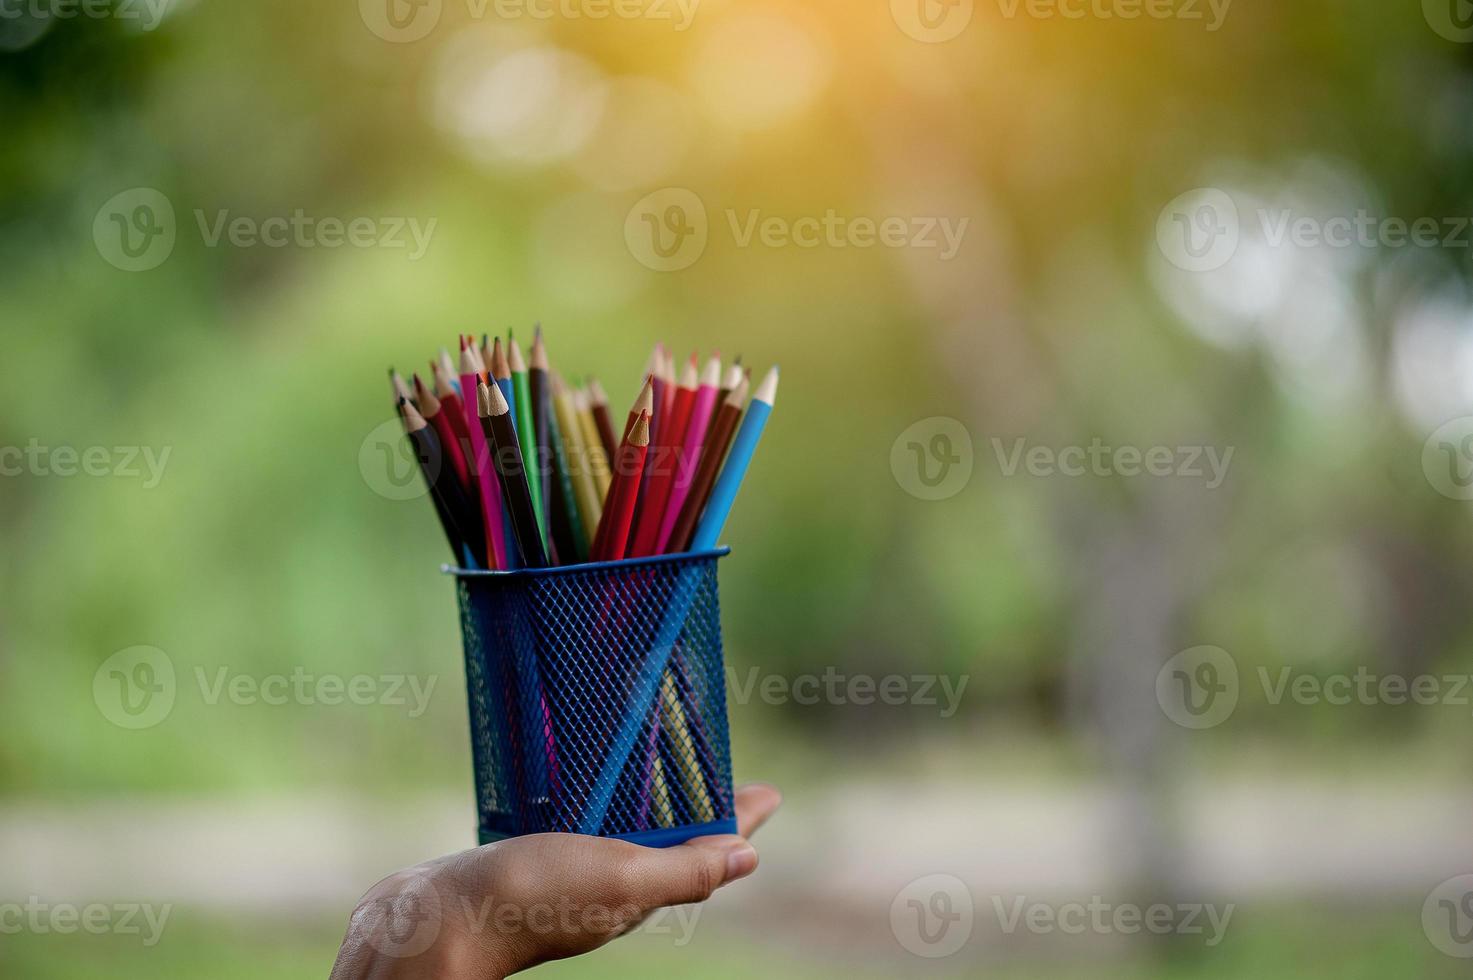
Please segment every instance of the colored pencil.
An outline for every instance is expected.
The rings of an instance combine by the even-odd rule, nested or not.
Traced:
[[[779,377],[778,367],[773,367],[755,392],[717,480],[691,542],[690,551],[700,551],[714,548],[731,510],[738,491],[751,463],[763,431],[774,406]]]
[[[569,439],[577,436],[577,421],[571,414],[571,402],[565,393],[566,408],[557,400],[557,390],[562,381],[549,370],[548,377],[549,418],[548,422],[553,474],[551,490],[552,494],[555,536],[558,542],[555,563],[564,564],[588,561],[592,530],[585,531],[574,475],[575,460],[581,457],[581,449]]]
[[[471,486],[468,466],[456,432],[440,400],[423,382],[416,372],[412,377],[413,390],[420,413],[434,428],[447,457],[463,490],[469,490]]]
[[[396,404],[402,401],[412,403],[414,398],[413,393],[399,373],[391,367],[388,372],[395,395]]]
[[[534,413],[534,433],[538,447],[538,457],[527,461],[530,471],[540,475],[545,522],[544,528],[551,565],[571,563],[578,554],[586,555],[586,543],[580,542],[582,535],[571,483],[566,474],[566,463],[561,454],[561,429],[553,403],[551,385],[551,369],[542,328],[538,325],[535,329],[529,362],[529,391]]]
[[[611,460],[617,448],[612,427],[607,395],[596,377],[590,376],[588,380],[588,386],[590,398],[590,408],[606,458]]]
[[[718,352],[709,359],[701,374],[698,387],[691,406],[689,419],[684,426],[684,436],[678,452],[673,461],[674,471],[672,475],[668,500],[665,505],[655,546],[655,553],[664,553],[694,480],[712,416],[716,406],[721,374],[720,356]]]
[[[700,465],[666,547],[669,552],[679,552],[687,550],[700,515],[705,506],[740,419],[750,384],[745,377],[739,377],[738,382],[727,396],[717,413],[701,457]]]
[[[461,563],[465,557],[462,548],[472,540],[462,522],[467,511],[467,505],[444,458],[441,447],[433,429],[408,399],[400,398],[398,406],[405,432],[417,460],[439,520],[456,562]]]
[[[653,419],[654,409],[654,402],[653,385],[655,380],[653,375],[647,375],[645,381],[628,414],[620,443],[627,438],[635,423],[642,413],[649,413]],[[610,456],[611,461],[615,456]]]
[[[738,355],[731,366],[727,369],[718,393],[718,405],[723,404],[730,393],[737,385],[745,375],[742,369],[742,356]]]
[[[554,372],[552,378],[554,416],[562,435],[561,439],[563,472],[570,486],[572,499],[571,503],[578,520],[581,560],[587,560],[602,510],[595,482],[590,452],[585,443],[573,396],[560,376]]]
[[[601,551],[594,559],[603,561],[616,560],[625,557],[639,487],[642,477],[650,439],[650,414],[645,412],[640,415],[617,455],[609,501],[605,509],[606,533]]]
[[[526,446],[534,461],[538,455],[534,413],[532,403],[528,368],[518,344],[509,330],[508,335],[508,363],[511,371],[517,409],[515,425],[521,447]],[[529,474],[529,489],[540,535],[545,548],[547,530],[543,500],[541,494],[542,482],[538,473],[535,479]]]
[[[647,372],[652,381],[653,409],[651,420],[651,444],[657,446],[665,414],[665,392],[667,384],[666,363],[666,351],[663,343],[657,343],[652,353]]]
[[[506,558],[508,545],[501,516],[503,504],[500,483],[493,470],[490,448],[486,442],[474,397],[462,399],[471,451],[468,462],[474,470],[480,498],[482,522],[487,544],[489,570],[508,568]],[[476,392],[479,381],[478,363],[473,348],[465,337],[461,339],[460,388],[469,396]]]
[[[487,365],[490,378],[500,390],[510,406],[513,428],[517,423],[517,418],[514,388],[508,361],[500,337],[493,338],[491,358]],[[506,541],[511,542],[515,540],[515,533],[508,510],[503,506],[503,517]],[[511,569],[522,568],[518,548],[508,548],[507,567]]]
[[[601,503],[606,497],[611,480],[610,465],[610,456],[605,453],[602,442],[602,436],[589,403],[590,394],[580,389],[573,392],[573,400],[596,489],[597,500]]]
[[[528,476],[515,429],[510,418],[510,408],[499,387],[481,382],[477,389],[478,414],[492,452],[493,463],[512,521],[523,562],[527,567],[538,568],[547,567],[547,557],[532,505]]]
[[[460,395],[455,365],[448,350],[443,345],[438,352],[438,361],[435,372],[437,382],[442,371],[447,381],[454,389],[456,394]]]
[[[699,383],[694,354],[684,369],[680,383],[676,390],[672,409],[664,425],[660,426],[660,439],[654,451],[656,459],[646,465],[648,485],[639,503],[634,540],[630,547],[630,557],[642,557],[657,554],[659,537],[677,466],[677,459],[683,445],[685,429],[690,418]]]

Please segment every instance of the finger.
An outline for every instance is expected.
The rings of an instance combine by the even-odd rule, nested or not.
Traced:
[[[737,816],[739,832],[743,837],[749,837],[762,826],[782,802],[782,795],[774,786],[762,783],[754,783],[737,788],[735,795],[735,808]]]
[[[751,873],[757,866],[757,853],[748,841],[737,835],[721,835],[698,838],[670,848],[641,848],[630,856],[623,871],[626,894],[645,909],[704,901],[718,888]]]

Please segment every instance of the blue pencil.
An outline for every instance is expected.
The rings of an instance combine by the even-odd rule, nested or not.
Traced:
[[[753,396],[692,539],[689,550],[702,551],[714,548],[727,519],[773,407],[779,376],[778,368],[773,366]]]

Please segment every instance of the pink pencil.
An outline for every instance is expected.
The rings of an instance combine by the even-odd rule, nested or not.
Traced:
[[[675,462],[676,470],[657,539],[656,553],[665,552],[682,507],[692,486],[711,418],[715,409],[721,380],[721,366],[720,355],[717,351],[708,361],[701,375],[681,448]]]
[[[503,510],[500,485],[492,467],[490,453],[481,424],[476,398],[462,399],[464,408],[480,493],[489,554],[492,558],[493,570],[507,568],[506,545],[502,516]],[[462,392],[476,392],[480,379],[480,368],[476,359],[475,349],[462,338],[461,345],[460,381]]]

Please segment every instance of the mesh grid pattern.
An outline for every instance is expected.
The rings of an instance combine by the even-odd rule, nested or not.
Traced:
[[[481,841],[541,832],[578,832],[617,836],[703,825],[733,818],[729,744],[716,567],[718,554],[502,574],[459,574],[457,582],[465,651],[470,723]]]

